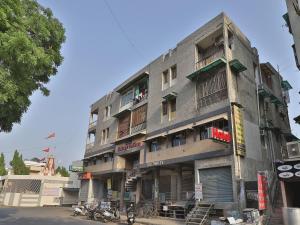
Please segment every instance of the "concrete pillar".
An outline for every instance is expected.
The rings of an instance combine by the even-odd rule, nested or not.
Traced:
[[[92,203],[94,199],[93,186],[93,179],[91,178],[89,179],[88,190],[88,196],[87,201],[88,203]]]
[[[160,168],[158,167],[156,167],[154,171],[154,201],[156,209],[157,211],[159,208],[159,182],[160,172]]]
[[[140,177],[137,181],[136,188],[136,204],[138,204],[140,202],[142,189],[142,180]]]
[[[124,203],[125,187],[125,183],[126,179],[125,173],[122,173],[121,181],[121,185],[120,198],[120,209],[122,212],[125,206]]]
[[[182,186],[182,167],[180,164],[177,169],[177,176],[178,174],[177,179],[177,201],[180,201],[181,200]]]

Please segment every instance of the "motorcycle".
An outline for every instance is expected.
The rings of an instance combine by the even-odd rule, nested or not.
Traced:
[[[129,207],[127,209],[127,223],[130,225],[134,224],[135,222],[135,208],[133,203],[130,203]]]
[[[108,222],[116,222],[120,220],[120,214],[118,209],[116,208],[112,208],[108,207],[110,208],[106,208],[100,209],[102,208],[97,208],[94,214],[94,220],[97,220],[105,223]]]

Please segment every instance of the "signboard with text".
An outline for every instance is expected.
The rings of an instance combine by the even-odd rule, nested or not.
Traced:
[[[209,138],[224,142],[229,143],[231,140],[231,136],[229,132],[225,131],[222,130],[214,127],[210,127],[209,129],[208,127],[208,136]]]
[[[117,152],[119,153],[134,149],[135,148],[139,148],[143,146],[143,142],[131,142],[133,143],[128,143],[121,145],[117,147]]]
[[[235,137],[236,149],[236,154],[241,156],[245,156],[246,155],[246,151],[244,133],[244,126],[243,113],[241,107],[237,106],[238,105],[233,105],[233,113]]]
[[[262,173],[258,173],[257,177],[258,181],[258,196],[259,210],[265,210],[267,207],[267,192],[268,186],[267,179],[266,175]]]
[[[198,200],[202,200],[203,198],[203,196],[202,183],[198,183],[200,184],[195,184],[195,199]]]

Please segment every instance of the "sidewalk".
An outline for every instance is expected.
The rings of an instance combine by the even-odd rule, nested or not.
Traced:
[[[136,223],[138,224],[155,225],[185,225],[185,222],[180,220],[181,221],[168,218],[167,219],[159,217],[154,217],[156,218],[136,218]],[[127,217],[125,215],[121,215],[121,221],[127,221]]]

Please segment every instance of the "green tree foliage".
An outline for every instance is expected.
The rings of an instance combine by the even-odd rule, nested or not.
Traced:
[[[62,166],[63,167],[58,166],[55,172],[55,173],[59,173],[61,176],[65,177],[69,177],[70,175],[66,168]]]
[[[65,40],[65,31],[62,25],[53,15],[51,10],[40,5],[34,0],[0,0],[0,131],[8,132],[12,130],[13,123],[19,123],[21,119],[22,114],[26,112],[31,102],[29,98],[35,90],[40,90],[45,96],[49,96],[49,90],[44,86],[50,79],[50,77],[56,74],[58,66],[62,64],[63,58],[60,52],[62,44]]]
[[[11,167],[12,166],[13,171],[15,175],[28,175],[30,171],[29,168],[26,167],[23,160],[22,154],[21,154],[16,150],[15,150],[13,158],[11,162],[10,163]]]
[[[5,160],[4,155],[5,154],[1,153],[0,158],[0,176],[8,175],[7,174],[7,172],[5,168]]]

